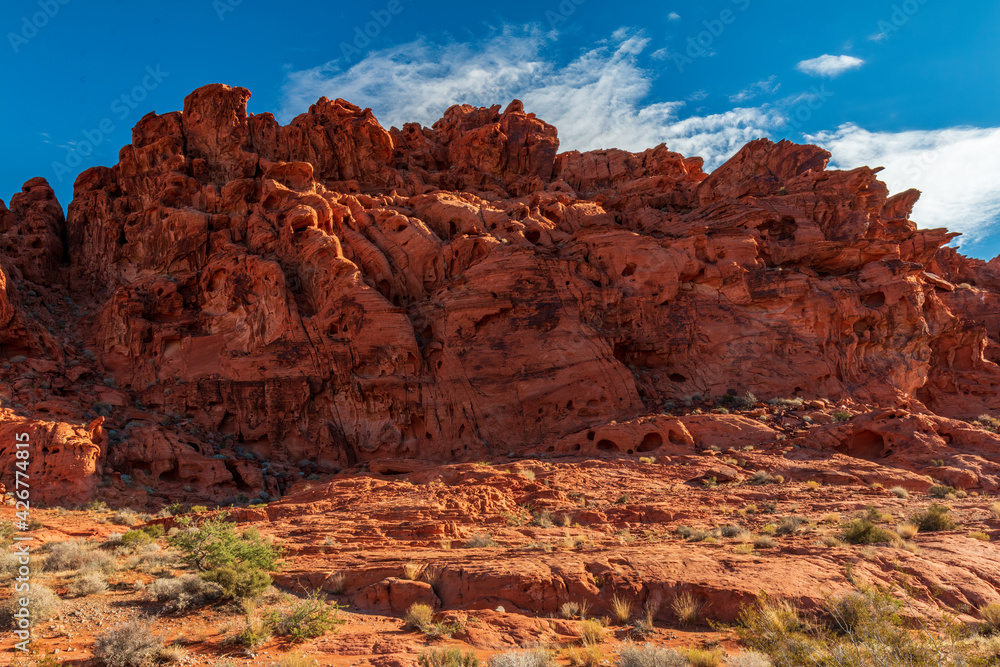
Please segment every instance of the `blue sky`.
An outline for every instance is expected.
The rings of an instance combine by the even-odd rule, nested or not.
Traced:
[[[662,142],[683,153],[703,155],[713,168],[749,140],[761,136],[819,143],[833,152],[835,166],[880,165],[893,192],[916,186],[926,193],[912,217],[923,227],[945,226],[964,233],[962,251],[987,260],[1000,252],[1000,4],[993,0],[946,3],[939,0],[842,0],[834,5],[785,0],[697,0],[655,2],[578,0],[490,3],[378,0],[368,3],[300,2],[283,6],[256,0],[185,0],[168,3],[98,3],[79,0],[7,0],[0,12],[0,84],[5,93],[0,119],[5,158],[0,165],[0,197],[6,200],[34,175],[47,177],[66,207],[75,177],[86,166],[115,164],[119,147],[130,141],[132,125],[146,113],[181,109],[185,95],[200,85],[218,81],[251,89],[251,112],[273,111],[285,122],[324,94],[372,107],[385,126],[411,121],[431,124],[451,103],[505,104],[514,97],[559,128],[563,149],[623,148],[635,151]]]

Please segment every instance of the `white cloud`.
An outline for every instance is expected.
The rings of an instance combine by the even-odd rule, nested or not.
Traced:
[[[284,121],[307,109],[320,96],[345,98],[359,105],[372,107],[378,119],[386,126],[414,121],[428,126],[440,118],[448,107],[459,102],[477,105],[505,104],[514,97],[522,99],[526,109],[559,128],[561,150],[611,148],[639,151],[665,141],[671,149],[704,157],[708,166],[718,166],[749,140],[765,136],[770,128],[780,127],[784,120],[779,110],[769,107],[737,109],[718,114],[681,118],[686,101],[647,102],[654,75],[640,66],[637,59],[649,43],[644,37],[616,32],[616,40],[588,51],[562,67],[545,60],[541,54],[552,37],[533,30],[508,31],[474,47],[468,44],[433,45],[421,40],[376,52],[344,72],[336,69],[336,62],[290,74],[285,90]]]
[[[668,15],[668,19],[671,21],[676,21],[681,19],[681,17],[678,13],[674,12],[672,12]]]
[[[730,102],[738,104],[749,101],[760,95],[764,95],[776,93],[780,89],[781,85],[776,83],[777,79],[777,75],[773,75],[767,79],[759,81],[729,97]]]
[[[672,151],[705,157],[707,171],[716,168],[749,141],[761,137],[803,139],[790,129],[788,117],[810,94],[700,116],[690,107],[708,95],[701,90],[684,100],[649,100],[656,73],[640,66],[649,41],[633,33],[597,46],[566,65],[557,64],[546,57],[555,36],[537,31],[509,29],[484,43],[436,45],[420,40],[374,53],[344,71],[334,62],[313,69],[291,73],[286,86],[283,122],[304,111],[321,96],[341,97],[372,109],[385,127],[413,121],[430,126],[453,104],[504,105],[516,96],[524,101],[526,109],[558,127],[562,150],[588,150],[614,147],[637,152],[664,141]],[[832,150],[836,166],[847,168],[864,165],[887,167],[881,175],[895,193],[915,186],[925,192],[912,217],[922,227],[944,226],[980,238],[1000,212],[1000,129],[956,128],[921,132],[873,133],[851,124],[837,129],[805,138]],[[778,90],[774,78],[755,83],[754,90]]]
[[[847,124],[831,132],[823,132],[805,138],[823,146],[833,153],[832,163],[841,168],[852,168],[865,165],[886,167],[878,176],[885,181],[893,193],[914,187],[924,192],[911,217],[923,228],[944,227],[965,233],[967,242],[979,241],[988,234],[1000,215],[1000,183],[996,176],[1000,171],[1000,128],[959,127],[925,131],[890,132],[871,132],[853,124]]]
[[[855,57],[845,55],[835,56],[826,54],[819,57],[799,62],[796,67],[800,71],[812,76],[835,77],[847,71],[860,68],[866,61]]]

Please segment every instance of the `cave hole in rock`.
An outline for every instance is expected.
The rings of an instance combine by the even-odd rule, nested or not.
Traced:
[[[227,469],[230,473],[236,485],[238,492],[253,492],[254,490],[245,480],[239,472],[235,464],[228,461],[225,464]]]
[[[861,299],[861,304],[868,308],[873,309],[879,308],[885,305],[886,301],[886,295],[882,291],[878,291],[863,296]]]
[[[621,276],[625,277],[634,275],[636,270],[637,266],[634,262],[630,262],[621,270]]]
[[[619,451],[617,444],[610,440],[606,439],[602,439],[597,442],[596,446],[598,450],[603,451]]]
[[[530,230],[525,233],[525,237],[530,243],[534,244],[538,244],[540,240],[540,232],[536,230]]]
[[[847,450],[843,452],[851,456],[867,460],[876,460],[884,457],[885,449],[885,441],[882,435],[869,430],[862,430],[857,432],[843,445],[837,449]]]
[[[683,383],[687,381],[687,378],[683,375],[679,373],[671,373],[668,377],[672,382],[677,383]]]
[[[770,220],[757,227],[760,231],[765,233],[769,239],[780,242],[793,241],[798,225],[794,218],[790,216],[784,216],[777,220]]]
[[[663,438],[658,432],[651,432],[646,434],[636,450],[641,453],[654,451],[663,445]]]
[[[686,444],[684,439],[681,435],[671,429],[668,433],[668,439],[671,444],[677,445],[681,445]]]
[[[180,475],[179,465],[175,462],[170,469],[161,473],[158,477],[158,481],[169,482],[181,482]]]
[[[594,431],[588,431],[587,436],[587,440],[592,441],[594,440],[595,436],[596,435]]]

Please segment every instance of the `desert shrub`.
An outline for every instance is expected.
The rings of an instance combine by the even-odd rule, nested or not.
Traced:
[[[584,645],[590,645],[599,644],[604,640],[605,634],[605,629],[603,623],[595,619],[587,619],[580,622],[580,627],[581,639]]]
[[[67,587],[70,594],[79,597],[103,593],[109,590],[105,576],[98,571],[92,570],[79,573],[74,577]]]
[[[488,662],[488,667],[554,667],[555,665],[552,652],[541,648],[518,651],[509,651],[491,656]]]
[[[321,636],[338,625],[343,624],[344,620],[338,618],[340,606],[328,603],[321,592],[316,591],[284,611],[271,611],[266,619],[276,635],[289,637],[293,641],[300,641]]]
[[[480,661],[472,651],[463,651],[457,648],[447,648],[445,649],[435,649],[422,653],[418,657],[418,663],[419,667],[480,667]]]
[[[968,534],[968,537],[981,541],[990,541],[990,538],[988,534],[982,531],[973,531]]]
[[[684,667],[688,666],[688,660],[676,650],[659,647],[649,643],[639,646],[627,641],[619,650],[619,656],[615,664],[619,667]]]
[[[832,417],[839,422],[845,422],[851,420],[852,416],[850,412],[843,410],[837,410],[832,413]]]
[[[434,612],[431,606],[423,603],[414,603],[408,609],[404,617],[404,623],[408,626],[418,630],[423,631],[433,623]]]
[[[1000,502],[993,502],[989,507],[989,511],[993,518],[1000,520]]]
[[[719,527],[720,532],[722,537],[729,538],[742,538],[748,533],[743,527],[734,525],[724,525]]]
[[[747,483],[753,485],[762,485],[774,483],[775,479],[771,474],[763,470],[757,470],[747,481]]]
[[[775,398],[768,401],[769,404],[775,407],[783,408],[787,409],[803,407],[804,401],[802,398],[795,397],[797,398]]]
[[[982,622],[982,626],[984,633],[993,634],[1000,634],[1000,604],[996,603],[991,603],[982,607],[978,610]]]
[[[943,505],[934,503],[923,512],[918,513],[911,517],[911,522],[918,526],[921,531],[928,532],[952,530],[956,528],[956,524],[949,514],[951,509]]]
[[[200,572],[241,563],[259,570],[270,571],[277,569],[280,549],[263,538],[257,530],[252,528],[238,532],[234,523],[229,521],[225,512],[205,520],[199,525],[180,532],[167,539],[180,550],[185,561],[196,567]]]
[[[168,603],[167,607],[172,611],[183,611],[202,606],[222,597],[223,589],[219,584],[207,581],[197,575],[190,574],[175,578],[162,578],[156,580],[146,587],[145,591],[152,599]]]
[[[771,537],[767,535],[758,535],[753,537],[753,546],[756,548],[772,548],[776,545],[776,541]]]
[[[671,603],[671,608],[679,623],[686,626],[697,624],[701,615],[703,604],[700,600],[690,593],[686,592],[675,596]]]
[[[170,550],[161,550],[154,544],[150,544],[140,550],[140,553],[129,557],[125,565],[125,569],[132,570],[137,570],[150,573],[167,570],[172,568],[180,564],[180,558],[177,552]]]
[[[721,664],[725,656],[724,650],[720,648],[710,649],[701,649],[693,648],[685,651],[685,656],[688,662],[691,667],[716,667]]]
[[[56,593],[46,586],[41,584],[31,583],[29,592],[16,594],[4,601],[0,607],[0,619],[6,627],[13,627],[14,613],[21,609],[19,603],[22,598],[27,597],[28,603],[26,607],[32,623],[48,620],[55,616],[62,605],[62,601]]]
[[[939,484],[934,484],[928,490],[928,494],[937,498],[945,498],[952,494],[954,494],[956,490],[951,486]]]
[[[904,488],[900,486],[894,486],[889,489],[889,492],[899,498],[904,499],[909,499],[909,492]]]
[[[896,531],[900,538],[907,540],[911,539],[916,536],[919,531],[919,526],[913,523],[905,522],[898,525]]]
[[[938,641],[921,628],[910,629],[899,613],[903,604],[884,591],[866,588],[860,592],[827,601],[825,611],[831,622],[825,624],[804,620],[789,603],[764,598],[755,605],[746,608],[741,612],[739,634],[744,644],[751,648],[768,654],[775,665],[834,665],[846,667],[864,667],[875,665],[890,667],[943,665],[953,663],[940,661]]]
[[[806,490],[811,491],[816,491],[820,489],[822,485],[819,481],[811,480],[806,483]]]
[[[149,533],[143,530],[129,530],[121,536],[118,542],[124,548],[133,551],[138,549],[145,545],[153,543],[154,539]]]
[[[768,656],[757,651],[749,650],[741,653],[728,659],[728,667],[772,667],[772,663]]]
[[[49,548],[45,562],[45,570],[50,571],[77,570],[88,569],[99,570],[109,573],[115,571],[115,559],[109,554],[98,550],[92,545],[80,540],[72,540],[52,544]]]
[[[160,649],[157,654],[157,662],[160,664],[180,664],[186,662],[188,657],[188,650],[177,644],[171,644]]]
[[[140,514],[129,508],[124,508],[119,510],[110,518],[110,522],[117,525],[133,526],[140,521]]]
[[[97,638],[94,648],[94,655],[107,667],[146,667],[156,664],[164,647],[164,639],[153,632],[151,621],[133,620],[108,631]]]
[[[611,599],[610,604],[613,618],[621,624],[627,624],[631,619],[634,611],[632,603],[625,598],[615,595]]]
[[[406,563],[403,567],[402,578],[408,580],[415,581],[419,579],[423,570],[423,566],[415,563]]]
[[[606,663],[605,655],[602,649],[597,645],[586,645],[582,647],[573,647],[566,649],[564,654],[571,667],[597,667]]]
[[[805,517],[797,516],[791,516],[789,517],[784,517],[779,523],[776,530],[776,535],[789,535],[799,532],[800,528],[806,521]]]
[[[499,545],[492,537],[490,534],[482,533],[474,536],[463,545],[463,548],[487,548],[498,547]]]
[[[567,601],[560,606],[560,610],[559,612],[562,617],[568,619],[574,618],[580,615],[580,604],[573,601]]]
[[[879,526],[867,518],[860,518],[848,522],[843,526],[841,535],[844,540],[852,544],[870,544],[887,542],[891,542],[897,536],[890,531]]]
[[[226,599],[253,599],[259,597],[272,583],[272,579],[268,573],[245,562],[238,562],[233,564],[224,566],[202,573],[201,577],[208,582],[213,582],[221,588],[222,597]]]
[[[252,610],[247,616],[242,629],[228,641],[232,643],[250,648],[255,648],[263,644],[271,638],[273,633],[269,624],[258,614]]]

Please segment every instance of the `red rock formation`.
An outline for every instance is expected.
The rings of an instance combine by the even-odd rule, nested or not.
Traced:
[[[954,236],[942,230],[920,230],[907,219],[918,194],[912,190],[891,197],[874,170],[826,171],[827,152],[812,146],[756,140],[709,176],[700,162],[658,147],[636,154],[616,150],[557,154],[556,130],[513,103],[507,109],[454,106],[431,128],[383,129],[369,110],[325,98],[283,127],[269,114],[247,115],[248,90],[216,84],[188,95],[183,111],[142,117],[116,165],[81,173],[65,223],[48,186],[36,178],[0,212],[4,272],[0,293],[3,352],[21,379],[7,378],[0,391],[31,418],[45,404],[72,425],[102,414],[109,418],[108,464],[159,494],[213,497],[282,493],[295,477],[381,458],[467,459],[506,453],[607,454],[677,450],[701,440],[698,430],[733,442],[767,435],[716,418],[672,420],[658,415],[699,398],[751,391],[760,399],[788,396],[856,401],[968,419],[999,407],[997,273],[940,248]],[[969,290],[952,282],[965,275]]]

